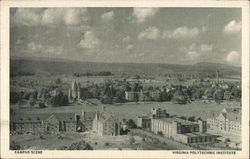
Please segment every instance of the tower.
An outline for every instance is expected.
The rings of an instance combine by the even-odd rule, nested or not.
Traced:
[[[199,132],[203,133],[207,131],[207,122],[206,121],[198,120],[199,128]]]
[[[74,82],[72,82],[72,89],[71,87],[72,91],[71,93],[74,100],[75,98],[76,100],[77,94],[77,84],[74,80]]]
[[[216,79],[218,85],[219,83],[219,70],[216,70]]]
[[[71,102],[72,98],[72,93],[71,89],[69,89],[68,94],[68,101]]]

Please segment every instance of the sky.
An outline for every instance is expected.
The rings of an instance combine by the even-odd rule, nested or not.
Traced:
[[[10,52],[11,56],[27,57],[43,57],[64,58],[72,60],[96,62],[124,63],[156,63],[179,64],[194,64],[200,62],[205,62],[224,63],[239,66],[241,65],[241,9],[235,8],[11,8],[10,13]]]

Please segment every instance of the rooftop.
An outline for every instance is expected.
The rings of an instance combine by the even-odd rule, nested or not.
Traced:
[[[77,120],[75,118],[75,113],[50,113],[52,114],[47,113],[45,114],[21,114],[13,116],[13,120],[16,122],[40,122],[45,120],[54,115],[58,120],[69,121],[73,121]]]
[[[196,137],[203,136],[201,137],[210,136],[217,136],[212,134],[207,133],[195,132],[191,132],[193,133],[188,133],[180,134],[178,135],[182,135],[190,137]]]
[[[183,125],[192,125],[197,124],[199,123],[189,121],[187,120],[182,119],[178,118],[174,117],[176,118],[159,118],[155,120],[160,120],[168,123],[177,122],[182,124]]]

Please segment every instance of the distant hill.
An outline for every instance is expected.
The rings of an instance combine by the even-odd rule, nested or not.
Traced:
[[[34,73],[43,72],[51,74],[70,74],[77,73],[94,72],[109,71],[114,74],[123,74],[121,73],[136,75],[134,74],[159,75],[163,75],[169,73],[185,73],[183,72],[192,73],[215,73],[216,69],[220,70],[221,74],[226,76],[235,75],[241,75],[241,68],[225,64],[215,63],[207,63],[205,62],[192,65],[165,64],[145,63],[106,63],[86,62],[55,58],[29,58],[11,57],[10,66],[10,70],[13,75],[19,72],[29,72]]]

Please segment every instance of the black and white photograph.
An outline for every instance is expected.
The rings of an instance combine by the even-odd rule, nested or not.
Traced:
[[[15,152],[28,152],[36,150],[77,151],[93,151],[97,150],[112,151],[149,152],[166,151],[174,151],[182,153],[200,150],[205,152],[228,151],[234,153],[243,150],[243,121],[247,126],[249,122],[243,120],[243,113],[249,105],[243,102],[243,83],[244,79],[243,70],[244,51],[243,44],[243,9],[238,7],[113,7],[37,7],[9,7],[9,83],[8,90],[9,99],[8,149]]]

